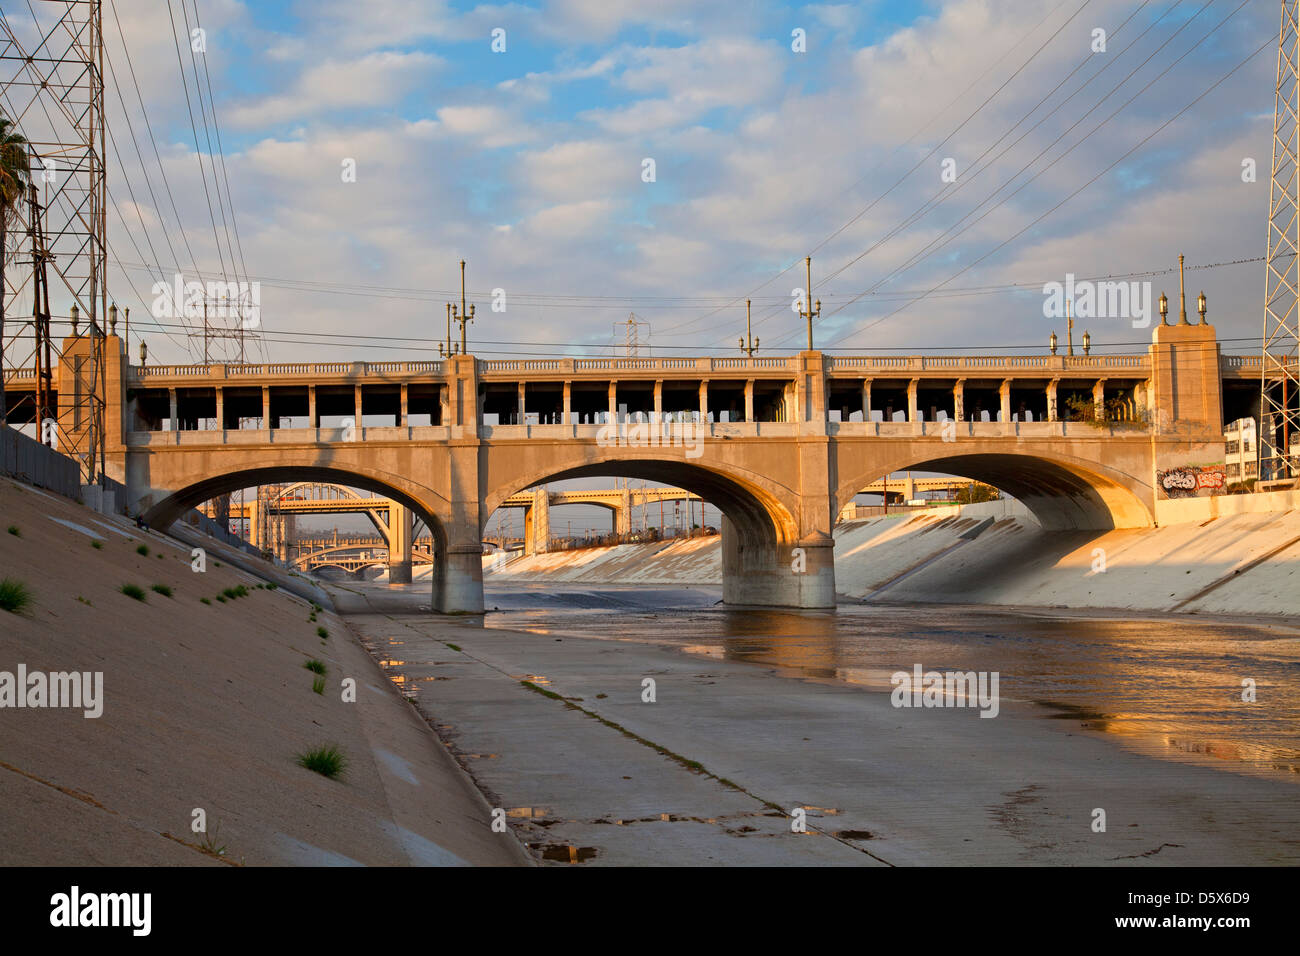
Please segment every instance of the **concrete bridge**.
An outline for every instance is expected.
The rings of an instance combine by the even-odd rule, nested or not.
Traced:
[[[446,612],[482,611],[481,538],[487,516],[518,492],[548,481],[587,476],[619,476],[675,485],[707,500],[723,512],[724,598],[729,603],[828,608],[835,600],[832,528],[841,505],[881,476],[912,469],[956,474],[993,484],[1022,500],[1047,529],[1151,526],[1166,494],[1199,493],[1199,472],[1224,462],[1223,421],[1258,409],[1259,360],[1221,355],[1211,325],[1157,325],[1145,354],[1096,356],[856,357],[804,352],[788,357],[479,360],[462,354],[441,362],[129,367],[117,337],[108,338],[107,472],[127,484],[130,507],[161,528],[198,503],[237,488],[291,481],[338,482],[392,498],[426,521],[435,542],[434,606]],[[58,397],[61,423],[76,407],[68,388],[90,348],[85,338],[65,340]]]
[[[379,535],[364,537],[343,537],[335,535],[327,538],[300,539],[289,544],[285,561],[298,570],[314,570],[324,567],[336,567],[354,574],[371,567],[386,567],[390,574],[390,583],[409,583],[409,574],[414,567],[433,564],[435,548],[431,537],[422,537],[411,542],[408,553],[404,555],[393,555],[386,537]],[[391,577],[394,567],[405,568],[408,573],[408,581],[392,581]]]

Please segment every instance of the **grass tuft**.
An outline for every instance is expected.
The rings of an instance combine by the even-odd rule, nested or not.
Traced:
[[[317,659],[309,659],[302,664],[305,668],[317,674],[324,675],[326,672],[326,665],[321,661]]]
[[[0,609],[13,613],[18,613],[22,611],[31,603],[32,595],[26,584],[19,580],[11,578],[0,579]]]
[[[148,556],[150,552],[147,545],[142,544],[137,547],[136,551],[138,555],[144,556]]]
[[[345,771],[347,764],[346,758],[336,745],[331,744],[321,746],[307,751],[298,755],[297,759],[300,766],[332,779],[337,777]]]
[[[211,600],[206,597],[199,598],[200,602],[206,605],[211,605]]]
[[[216,600],[220,603],[226,603],[227,601],[226,597],[222,595],[217,595]]]
[[[146,602],[146,594],[142,588],[134,584],[124,584],[120,589],[121,593],[140,602]]]
[[[328,639],[329,634],[326,628],[322,626],[317,626],[316,632],[319,637],[323,639]]]
[[[317,676],[313,681],[312,688],[313,692],[319,695],[323,695],[326,683],[324,676]]]
[[[165,597],[171,598],[173,594],[171,587],[164,584],[155,584],[151,587],[153,591]]]
[[[18,526],[14,525],[10,525],[7,530],[10,535],[17,537],[21,537],[21,531]]]
[[[92,540],[91,546],[97,550],[102,549],[103,545],[102,541],[96,540]]]

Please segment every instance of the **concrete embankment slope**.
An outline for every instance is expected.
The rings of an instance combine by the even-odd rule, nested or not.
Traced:
[[[86,718],[83,709],[0,707],[0,865],[171,864],[511,864],[528,862],[514,838],[490,832],[490,808],[427,726],[336,616],[326,610],[313,616],[310,603],[231,565],[231,552],[210,541],[205,573],[192,571],[190,544],[140,530],[122,519],[103,516],[57,496],[0,478],[0,577],[24,581],[33,598],[18,614],[0,610],[0,672],[102,672],[102,717]],[[298,753],[335,743],[349,760],[344,776],[333,780],[298,766]],[[190,824],[201,807],[213,845],[226,847],[223,858],[204,852]],[[325,693],[314,694],[309,658],[327,667]],[[342,679],[356,681],[356,703],[342,700]],[[127,583],[144,589],[144,603],[120,592]],[[242,585],[248,593],[219,602],[216,595]]]
[[[843,524],[836,530],[836,586],[843,599],[895,602],[954,603],[1283,615],[1300,614],[1300,494],[1235,496],[1196,506],[1206,513],[1176,514],[1182,520],[1153,529],[1100,532],[1044,532],[1018,502],[1006,501],[875,518]],[[637,584],[720,584],[720,539],[706,538],[669,544],[633,545],[523,557],[488,572],[487,581]]]

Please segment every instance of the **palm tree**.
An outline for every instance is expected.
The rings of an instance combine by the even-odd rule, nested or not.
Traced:
[[[9,242],[11,227],[19,217],[19,209],[30,179],[30,168],[27,139],[15,131],[13,121],[0,112],[0,376],[3,369],[4,347],[5,293],[4,278],[5,266],[9,256]],[[6,423],[7,412],[3,383],[0,379],[0,426]]]

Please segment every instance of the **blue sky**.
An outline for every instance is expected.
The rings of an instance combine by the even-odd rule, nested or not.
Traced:
[[[1037,345],[1052,331],[1036,282],[1170,269],[1183,252],[1225,338],[1259,335],[1263,264],[1199,269],[1264,253],[1274,52],[1250,53],[1276,33],[1276,5],[1225,0],[949,0],[831,4],[600,0],[483,4],[412,0],[285,2],[196,1],[208,45],[197,65],[211,76],[241,257],[210,219],[202,176],[216,172],[202,130],[196,151],[165,3],[114,2],[127,45],[109,24],[106,53],[124,82],[129,48],[167,176],[154,163],[133,89],[122,90],[146,161],[138,164],[114,89],[107,96],[122,155],[110,168],[113,296],[143,311],[157,277],[237,272],[262,281],[263,352],[268,358],[425,357],[442,333],[445,300],[458,296],[458,260],[464,257],[479,316],[469,332],[478,355],[608,351],[614,325],[635,311],[663,355],[734,347],[748,296],[768,355],[799,349],[802,325],[790,308],[810,253],[823,310],[817,342],[849,350]],[[194,361],[196,346],[175,327],[146,332],[158,361]],[[1115,321],[1091,330],[1100,347],[1135,351],[1144,337]],[[1144,143],[1145,138],[1221,79],[1191,110]],[[1256,159],[1258,181],[1242,183],[1241,162]],[[505,290],[506,312],[488,309],[493,289]],[[954,160],[957,182],[941,180],[941,160]],[[309,332],[394,339],[310,339]],[[505,29],[506,52],[492,51],[493,29]],[[806,53],[791,49],[794,29],[805,31]],[[1091,50],[1097,28],[1107,31],[1106,51]],[[1166,273],[1149,280],[1170,291],[1178,281]],[[358,171],[355,183],[339,176],[349,159]],[[642,180],[644,160],[654,159],[655,181]],[[174,216],[162,186],[170,186],[181,213]]]

